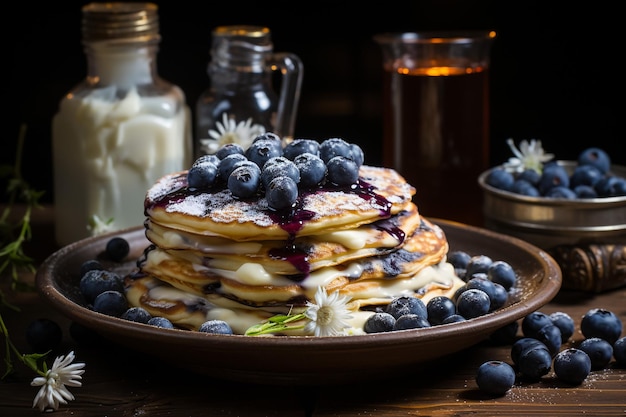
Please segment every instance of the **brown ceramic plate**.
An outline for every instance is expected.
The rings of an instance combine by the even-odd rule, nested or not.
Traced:
[[[546,252],[523,241],[483,229],[442,220],[434,219],[445,230],[451,250],[463,250],[473,255],[484,254],[495,260],[507,260],[514,268],[518,276],[518,285],[512,290],[511,303],[498,311],[464,322],[426,328],[368,335],[333,337],[253,337],[237,335],[211,335],[192,331],[163,329],[106,316],[90,310],[82,305],[78,286],[80,265],[87,259],[101,258],[110,235],[86,239],[63,248],[51,255],[37,271],[36,283],[40,294],[56,308],[71,319],[95,330],[113,341],[138,351],[153,355],[177,366],[222,379],[267,384],[332,384],[392,373],[401,369],[414,369],[419,373],[420,364],[463,350],[485,339],[495,330],[541,308],[557,294],[561,284],[561,274],[558,265]],[[132,250],[127,262],[117,267],[122,273],[133,268],[136,260],[148,244],[142,227],[116,233],[129,241]]]

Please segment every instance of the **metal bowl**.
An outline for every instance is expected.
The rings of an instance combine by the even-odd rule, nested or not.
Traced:
[[[563,279],[562,288],[599,292],[620,287],[626,285],[626,197],[616,197],[572,200],[525,196],[497,189],[485,183],[491,169],[479,175],[478,182],[483,191],[483,211],[486,228],[523,239],[545,250],[553,256],[562,269]],[[576,166],[576,161],[557,161],[571,174]],[[613,165],[611,170],[612,174],[626,177],[626,167]]]

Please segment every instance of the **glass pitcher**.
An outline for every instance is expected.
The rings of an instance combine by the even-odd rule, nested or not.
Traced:
[[[199,97],[196,105],[195,130],[195,157],[213,153],[224,143],[238,143],[246,148],[256,136],[267,131],[275,133],[287,141],[292,139],[300,94],[303,72],[303,66],[300,59],[292,53],[274,53],[269,28],[258,26],[237,25],[216,27],[212,33],[211,60],[207,68],[211,86]],[[277,73],[281,75],[279,92],[274,88],[273,81],[278,78]]]

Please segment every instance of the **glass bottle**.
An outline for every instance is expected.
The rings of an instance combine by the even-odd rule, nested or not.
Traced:
[[[179,87],[160,78],[157,73],[156,58],[160,37],[157,5],[150,3],[90,3],[82,7],[82,40],[87,61],[87,77],[60,100],[59,109],[52,122],[52,142],[54,173],[55,228],[57,244],[63,245],[97,234],[142,225],[145,219],[143,205],[146,191],[162,175],[188,168],[192,155],[191,119],[183,91]]]
[[[214,29],[212,35],[211,59],[207,71],[210,81],[210,87],[199,97],[196,105],[194,154],[196,158],[204,154],[214,153],[219,146],[225,143],[240,143],[245,149],[256,136],[268,131],[275,133],[287,141],[292,140],[303,74],[303,67],[300,59],[292,53],[274,53],[269,29],[260,26],[235,25],[237,26],[221,26]],[[280,88],[278,95],[273,86],[273,81],[280,81]]]

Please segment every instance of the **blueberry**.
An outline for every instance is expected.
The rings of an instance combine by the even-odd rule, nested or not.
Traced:
[[[524,349],[520,354],[518,360],[518,369],[523,378],[532,381],[538,380],[543,376],[549,373],[552,366],[552,355],[545,345],[541,344]]]
[[[619,366],[626,366],[626,337],[620,337],[613,345],[613,355],[616,361]]]
[[[265,137],[266,134],[256,138],[246,151],[246,155],[247,159],[255,163],[260,168],[271,158],[282,155],[282,145],[279,138],[278,142],[273,138]]]
[[[384,312],[377,312],[372,315],[368,317],[364,324],[364,329],[365,333],[375,333],[388,332],[393,330],[396,320],[391,314]]]
[[[356,164],[359,168],[364,162],[364,153],[361,147],[355,143],[351,143],[350,146],[350,159],[352,159]]]
[[[107,242],[105,251],[108,257],[112,260],[116,262],[120,262],[128,255],[130,250],[130,246],[127,240],[121,237],[113,237]]]
[[[466,276],[470,278],[476,273],[488,273],[489,268],[493,262],[491,258],[485,255],[474,255],[470,260],[466,268]]]
[[[220,161],[227,157],[228,155],[237,154],[244,155],[245,151],[242,146],[236,143],[228,143],[221,146],[217,151],[215,155],[218,157]]]
[[[591,147],[582,151],[579,155],[577,161],[579,165],[591,165],[597,168],[602,174],[606,174],[609,170],[611,166],[611,161],[609,156],[607,152],[602,149],[595,147]]]
[[[515,180],[513,174],[500,167],[496,167],[489,171],[485,179],[486,184],[495,188],[506,191],[510,191],[512,187]]]
[[[576,195],[577,198],[581,199],[598,198],[598,194],[594,187],[587,185],[577,185],[573,190]]]
[[[244,155],[235,153],[227,156],[223,159],[222,159],[218,168],[219,177],[223,179],[228,179],[228,178],[239,162],[248,161]]]
[[[540,172],[539,172],[534,169],[532,169],[528,168],[523,171],[517,175],[516,180],[521,180],[526,181],[535,187],[538,185],[541,176]]]
[[[402,330],[431,327],[431,325],[425,317],[420,316],[416,314],[406,314],[397,318],[395,324],[393,328],[394,331],[398,330]]]
[[[526,196],[535,197],[539,197],[540,195],[539,190],[532,184],[526,180],[522,179],[516,179],[511,187],[510,191],[514,193]]]
[[[490,298],[490,311],[494,311],[501,308],[505,306],[508,300],[508,293],[506,289],[502,285],[497,283],[493,283],[494,287],[494,291],[492,296]]]
[[[228,335],[233,334],[233,330],[228,323],[222,320],[208,320],[200,325],[198,331],[204,333],[219,334]]]
[[[538,184],[538,188],[541,194],[541,195],[545,196],[551,188],[559,186],[565,187],[565,188],[569,187],[569,177],[568,173],[565,168],[561,165],[557,164],[554,164],[545,166]]]
[[[448,324],[462,322],[467,320],[466,318],[458,314],[453,314],[444,319],[442,323],[440,324]]]
[[[116,317],[121,317],[124,312],[128,309],[128,302],[124,294],[118,291],[111,290],[107,290],[98,295],[93,302],[93,310],[106,315]]]
[[[561,339],[562,343],[567,342],[574,332],[575,328],[575,324],[573,319],[567,313],[561,312],[554,312],[549,315],[551,322],[560,329],[561,333]]]
[[[616,314],[608,310],[600,308],[590,309],[582,318],[580,325],[581,331],[585,338],[599,337],[607,341],[612,344],[619,338],[622,332],[622,322]]]
[[[44,353],[50,350],[53,350],[60,345],[62,338],[62,330],[58,323],[48,318],[40,318],[30,322],[26,328],[25,333],[26,340],[35,353]]]
[[[526,351],[532,348],[539,347],[544,349],[549,352],[547,346],[537,339],[529,337],[522,337],[514,342],[511,348],[511,358],[514,364],[518,365],[520,360],[521,355]]]
[[[542,312],[536,311],[528,314],[522,320],[522,332],[524,336],[539,339],[538,335],[540,330],[545,326],[553,324],[549,316]]]
[[[544,197],[549,198],[553,198],[573,200],[577,198],[576,193],[571,189],[565,186],[556,186],[549,189],[544,195]]]
[[[385,311],[393,316],[396,320],[403,315],[408,314],[414,314],[427,319],[427,307],[421,299],[411,296],[401,296],[393,299],[386,307]]]
[[[207,155],[203,155],[198,158],[193,162],[192,167],[193,167],[206,163],[211,163],[215,165],[215,166],[219,166],[221,157],[220,159],[217,155],[211,154],[205,154]]]
[[[552,356],[556,355],[559,351],[561,347],[562,341],[562,336],[559,328],[552,324],[548,324],[540,329],[537,333],[537,339],[545,344]]]
[[[515,284],[517,280],[516,274],[512,266],[506,261],[499,260],[494,262],[487,268],[487,275],[490,280],[495,283],[502,285],[507,291],[511,289]]]
[[[554,359],[554,371],[558,379],[568,384],[577,385],[581,384],[589,374],[591,370],[591,358],[583,351],[576,348],[569,348],[558,353]]]
[[[598,370],[606,368],[610,361],[613,355],[613,347],[610,343],[603,339],[595,337],[583,340],[578,347],[581,350],[587,353],[591,361],[591,370]]]
[[[124,286],[122,278],[115,272],[102,269],[103,270],[92,270],[87,272],[81,279],[79,283],[79,288],[85,299],[88,303],[93,303],[96,297],[105,291],[110,290],[121,292],[124,292]]]
[[[188,170],[187,179],[188,186],[192,189],[208,189],[213,186],[218,175],[218,168],[213,162],[204,162],[199,164],[195,164]]]
[[[293,207],[298,197],[298,186],[292,178],[284,176],[280,176],[271,180],[266,189],[266,199],[270,208],[277,210],[284,210]]]
[[[283,150],[283,156],[291,160],[295,160],[296,157],[304,153],[308,153],[319,157],[319,144],[316,140],[310,139],[303,139],[295,139],[286,145]]]
[[[626,178],[610,175],[605,177],[596,183],[594,187],[599,197],[611,197],[622,196],[626,195]]]
[[[175,327],[172,322],[168,319],[163,317],[158,316],[150,319],[147,324],[161,328],[174,329]]]
[[[494,283],[487,278],[487,273],[474,273],[468,281],[467,280],[466,287],[468,289],[479,289],[483,291],[488,295],[490,302],[494,299],[495,295],[495,291]]]
[[[475,380],[480,390],[491,395],[502,396],[514,385],[516,376],[514,369],[508,364],[502,361],[493,360],[481,364],[476,375]]]
[[[578,165],[574,170],[570,177],[570,188],[574,189],[576,187],[580,185],[584,185],[593,187],[598,181],[604,177],[604,174],[596,167],[592,165]]]
[[[353,160],[343,156],[335,156],[326,163],[327,169],[327,179],[331,182],[337,185],[342,186],[354,184],[358,180],[359,172],[359,168]]]
[[[442,324],[445,319],[451,315],[456,314],[456,306],[454,302],[448,297],[444,296],[435,296],[429,300],[426,304],[427,314],[427,318],[429,322],[433,325],[437,325]]]
[[[300,172],[294,162],[282,156],[270,158],[263,166],[261,172],[261,182],[266,189],[273,179],[279,176],[285,176],[291,178],[296,184],[300,182]]]
[[[490,300],[488,295],[484,291],[477,289],[468,289],[460,294],[456,303],[458,315],[459,314],[467,319],[478,317],[484,315],[490,311]]]
[[[81,277],[85,275],[88,271],[95,270],[100,270],[104,269],[104,268],[100,261],[95,259],[91,259],[82,263],[80,269],[80,275]]]
[[[152,316],[148,311],[141,307],[131,307],[124,312],[121,316],[121,318],[127,320],[140,323],[147,324],[152,317]]]
[[[227,181],[227,185],[232,194],[235,198],[244,199],[249,198],[255,195],[259,189],[261,172],[260,168],[254,163],[243,161],[236,164],[236,168],[232,171]]]
[[[330,138],[325,140],[320,144],[319,149],[319,155],[322,160],[327,164],[333,158],[337,156],[341,156],[352,160],[352,148],[350,144],[346,141],[340,138]]]
[[[448,253],[447,257],[447,261],[452,264],[455,269],[466,269],[471,259],[471,255],[464,251],[452,251]]]
[[[324,181],[326,174],[326,164],[316,155],[309,153],[302,153],[294,158],[294,163],[298,169],[300,174],[300,186],[303,188],[311,188],[320,184]]]

